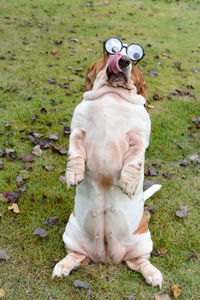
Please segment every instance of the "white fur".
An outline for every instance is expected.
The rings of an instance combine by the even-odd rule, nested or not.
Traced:
[[[149,231],[142,234],[133,234],[139,226],[144,210],[144,201],[159,189],[156,185],[143,193],[144,167],[144,153],[149,144],[150,129],[151,125],[149,115],[144,107],[145,99],[140,95],[136,95],[136,88],[129,90],[107,86],[105,82],[105,72],[101,71],[98,76],[92,90],[84,94],[84,99],[75,109],[71,125],[71,131],[68,168],[66,174],[69,186],[77,183],[84,175],[84,180],[77,186],[75,200],[75,215],[71,214],[62,238],[69,253],[78,253],[96,262],[100,261],[104,262],[111,261],[115,263],[122,261],[131,261],[130,266],[136,266],[132,262],[137,257],[149,256],[152,250],[153,245]],[[148,275],[156,269],[149,262],[147,274],[143,269],[139,270],[151,285],[162,285],[162,275],[154,280]],[[54,269],[53,276],[67,275],[71,269],[62,272],[64,259]],[[103,180],[112,180],[111,186],[107,188],[99,183]],[[74,267],[81,262],[77,259]]]

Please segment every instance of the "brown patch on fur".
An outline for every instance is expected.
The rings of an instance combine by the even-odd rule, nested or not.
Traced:
[[[75,218],[75,208],[73,208],[73,212],[72,213]]]
[[[90,264],[91,260],[89,257],[86,257],[82,262],[81,260],[81,265],[82,265],[86,266]]]
[[[92,90],[94,82],[98,73],[105,67],[108,60],[109,56],[106,51],[105,53],[104,51],[104,57],[91,64],[87,71],[85,82],[86,89],[85,90],[87,91]]]
[[[131,81],[132,80],[137,89],[137,94],[141,94],[146,100],[148,96],[147,91],[147,87],[146,82],[144,78],[143,74],[134,64],[134,62],[132,62]]]
[[[147,223],[145,215],[143,213],[143,216],[138,227],[133,233],[134,234],[142,234],[147,232],[148,230],[148,223]]]
[[[113,178],[111,176],[107,176],[100,174],[99,173],[96,177],[97,183],[101,189],[108,190],[113,184]]]

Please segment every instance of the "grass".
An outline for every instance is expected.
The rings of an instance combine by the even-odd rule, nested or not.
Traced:
[[[199,192],[199,167],[192,163],[185,167],[179,167],[179,161],[199,150],[199,132],[193,127],[191,136],[188,129],[192,125],[189,115],[199,116],[200,106],[200,89],[199,84],[200,74],[190,71],[199,68],[200,53],[199,34],[199,1],[117,1],[94,1],[92,6],[86,6],[82,0],[57,1],[37,0],[33,1],[11,0],[0,2],[0,56],[5,56],[0,61],[1,68],[0,87],[0,120],[11,122],[11,128],[6,128],[0,121],[0,131],[5,132],[0,137],[0,149],[14,148],[19,157],[26,153],[31,153],[33,147],[26,134],[27,129],[34,130],[46,136],[53,133],[59,135],[59,141],[55,142],[55,147],[68,149],[68,139],[63,134],[63,126],[69,126],[74,108],[82,99],[84,76],[90,63],[102,56],[102,41],[110,36],[119,36],[125,43],[138,42],[144,46],[146,54],[140,66],[147,80],[149,93],[148,104],[156,108],[148,110],[152,121],[152,129],[150,145],[146,155],[146,167],[156,164],[160,177],[149,178],[163,185],[162,190],[149,200],[147,204],[156,208],[156,214],[152,216],[149,224],[155,248],[165,247],[169,252],[163,257],[152,257],[152,262],[162,271],[165,281],[161,293],[168,293],[172,282],[183,286],[183,292],[179,298],[185,300],[199,300],[199,268],[197,259],[188,260],[191,254],[199,252],[198,220]],[[48,149],[32,163],[34,169],[25,181],[27,192],[23,193],[18,202],[20,213],[15,214],[7,209],[8,204],[0,202],[0,233],[0,249],[5,249],[10,257],[8,261],[0,261],[0,288],[5,289],[6,299],[83,299],[87,297],[85,291],[74,288],[73,283],[76,278],[91,283],[91,299],[122,299],[126,295],[134,295],[139,299],[153,299],[157,291],[146,284],[140,274],[128,270],[125,265],[102,264],[79,268],[66,279],[51,279],[51,273],[56,261],[64,257],[65,251],[62,241],[62,234],[73,206],[74,190],[68,192],[59,181],[59,177],[65,173],[66,157],[53,153]],[[8,161],[6,157],[0,157],[5,166],[0,172],[0,192],[17,190],[16,179],[23,167],[21,160]],[[186,204],[189,208],[189,216],[184,219],[176,218],[173,211]],[[179,95],[167,97],[175,89],[194,92],[195,98]],[[51,228],[42,224],[46,219],[55,215],[59,216],[58,224]],[[57,84],[49,84],[46,80],[50,78],[55,78],[58,83],[69,82],[68,94]],[[40,226],[48,230],[48,237],[42,238],[33,235],[33,231]],[[41,165],[51,165],[55,167],[54,171],[46,172]],[[156,93],[165,99],[155,102],[152,96]],[[171,179],[163,178],[162,173],[173,174]],[[148,73],[153,69],[158,75],[152,78]],[[45,115],[40,112],[42,106],[48,111]],[[181,62],[181,68],[174,67],[175,62]],[[60,124],[60,120],[67,118],[65,125]],[[68,38],[77,38],[79,42],[72,42]],[[52,55],[52,51],[58,51],[58,56]],[[83,68],[78,72],[73,72],[79,67]],[[56,101],[57,105],[52,105],[52,99]],[[31,119],[38,114],[35,122]],[[59,46],[54,41],[62,41]],[[35,201],[30,201],[32,193]],[[6,141],[11,145],[5,146]]]

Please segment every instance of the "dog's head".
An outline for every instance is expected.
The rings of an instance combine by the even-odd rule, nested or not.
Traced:
[[[142,47],[137,44],[123,45],[119,39],[115,38],[110,38],[104,42],[104,56],[89,66],[86,76],[86,91],[91,90],[95,81],[97,77],[100,72],[104,72],[104,76],[106,84],[113,87],[122,87],[126,89],[131,89],[135,86],[137,89],[137,93],[143,95],[146,99],[147,97],[146,83],[142,72],[135,65],[142,59],[144,55],[144,51]]]

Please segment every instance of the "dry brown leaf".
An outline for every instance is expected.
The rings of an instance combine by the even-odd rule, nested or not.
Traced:
[[[147,105],[147,108],[152,109],[154,109],[156,107],[152,105]]]
[[[163,256],[169,251],[167,249],[163,247],[164,248],[160,248],[158,249],[159,251],[161,256]]]
[[[175,215],[180,218],[184,218],[187,217],[188,213],[188,207],[184,205],[181,205],[180,208],[180,210],[175,210]]]
[[[170,288],[171,292],[171,295],[175,298],[179,297],[183,289],[183,287],[178,285],[179,284],[172,284]]]
[[[5,297],[5,293],[4,289],[1,288],[0,291],[0,298],[1,298]]]
[[[8,199],[6,197],[5,198],[3,194],[0,194],[0,201],[4,202],[8,202]]]
[[[8,210],[13,210],[14,213],[20,213],[20,211],[18,205],[15,203],[12,204],[12,205],[8,207]]]
[[[154,297],[156,300],[170,300],[171,299],[169,295],[167,294],[155,294]]]
[[[151,217],[151,213],[147,210],[144,210],[144,214],[146,218],[147,222],[149,222]]]

